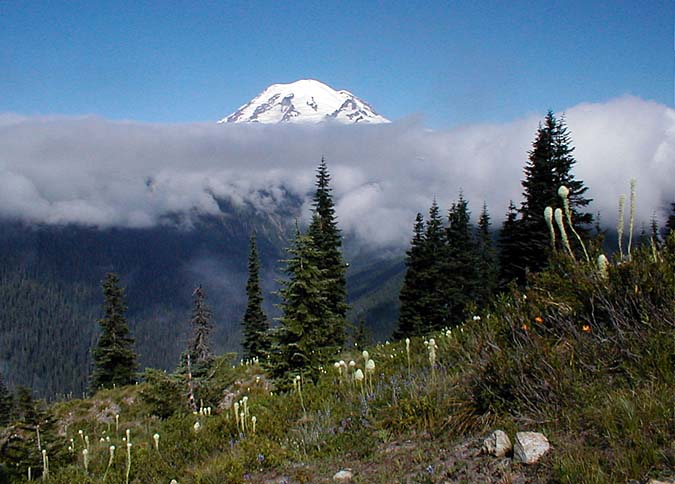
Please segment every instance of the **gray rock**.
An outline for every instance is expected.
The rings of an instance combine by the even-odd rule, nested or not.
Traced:
[[[511,451],[512,447],[511,441],[506,433],[501,430],[494,430],[483,442],[481,450],[483,453],[497,457],[503,457]]]
[[[515,438],[514,449],[514,460],[520,462],[527,464],[535,464],[543,455],[549,451],[550,445],[547,439],[543,434],[536,432],[518,432]]]
[[[337,482],[341,482],[345,483],[350,482],[353,476],[353,475],[350,469],[344,469],[339,471],[333,476],[333,480]]]

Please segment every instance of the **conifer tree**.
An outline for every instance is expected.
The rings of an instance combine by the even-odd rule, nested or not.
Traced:
[[[213,326],[211,318],[212,314],[205,300],[205,292],[200,284],[193,292],[193,307],[191,319],[192,333],[192,338],[188,350],[191,360],[191,364],[197,367],[208,364],[212,358],[212,354],[209,342],[209,336]]]
[[[29,466],[34,478],[40,476],[42,471],[42,451],[45,450],[51,462],[58,466],[64,463],[66,456],[62,438],[57,435],[55,420],[53,416],[42,402],[35,401],[29,388],[20,385],[17,389],[17,420],[0,434],[0,466],[8,476],[4,476],[0,469],[0,477],[12,477],[17,480],[26,478]]]
[[[506,265],[506,269],[520,268],[514,276],[520,284],[524,284],[527,272],[537,272],[542,270],[548,262],[551,251],[549,231],[543,216],[545,207],[563,208],[562,200],[558,195],[558,189],[564,185],[569,191],[569,204],[572,214],[572,221],[577,232],[583,235],[587,233],[586,226],[592,222],[592,215],[581,210],[592,201],[583,197],[587,190],[582,181],[576,180],[571,171],[576,162],[573,156],[574,147],[571,146],[571,137],[563,119],[557,119],[550,110],[544,119],[544,123],[539,126],[527,164],[524,170],[525,178],[522,182],[524,199],[518,212],[520,217],[514,222],[518,229],[512,232],[513,238],[505,244],[515,247],[518,260]]]
[[[671,212],[667,221],[666,226],[666,233],[664,239],[668,238],[669,234],[675,231],[675,202],[674,202],[672,203],[671,204]]]
[[[372,336],[370,332],[366,326],[366,322],[363,318],[359,318],[358,322],[354,330],[352,337],[353,343],[356,348],[364,348],[372,343]]]
[[[97,346],[93,351],[94,369],[91,378],[91,388],[94,392],[102,388],[108,388],[130,384],[135,381],[135,374],[137,366],[135,353],[133,349],[134,340],[129,333],[129,328],[125,316],[126,307],[124,299],[124,290],[120,286],[119,277],[113,273],[108,273],[102,284],[104,296],[104,316],[99,321],[101,332]]]
[[[248,261],[248,279],[246,287],[247,301],[247,305],[243,321],[243,340],[244,358],[249,359],[266,357],[269,351],[269,326],[267,318],[262,308],[263,299],[259,279],[259,275],[260,267],[255,233],[250,236],[250,247]]]
[[[288,387],[291,377],[301,374],[307,377],[316,378],[321,364],[337,346],[332,331],[336,316],[330,309],[330,303],[327,297],[327,287],[332,281],[326,277],[326,270],[317,266],[320,253],[314,242],[313,238],[298,231],[293,245],[289,250],[290,258],[285,261],[286,265],[284,271],[289,278],[282,282],[280,293],[282,299],[281,308],[283,312],[279,327],[275,329],[272,351],[270,357],[270,364],[272,373],[279,383],[281,388]]]
[[[309,236],[313,239],[317,254],[316,264],[325,279],[325,297],[328,310],[334,317],[329,318],[332,326],[329,330],[330,337],[338,347],[344,345],[345,339],[346,314],[348,307],[346,303],[346,265],[342,257],[341,247],[342,243],[341,236],[337,223],[330,185],[330,177],[325,160],[323,157],[316,173],[316,189],[313,201],[314,212],[308,232]]]
[[[518,245],[518,233],[519,226],[517,217],[518,213],[513,201],[510,201],[506,218],[503,223],[499,236],[498,244],[499,254],[499,286],[501,290],[505,289],[509,282],[516,280],[524,273],[525,268],[522,264],[521,250],[524,249]]]
[[[484,203],[478,222],[476,237],[477,253],[478,259],[476,268],[477,272],[476,305],[479,307],[485,307],[491,299],[497,290],[498,278],[497,257],[493,245],[490,227],[491,223],[486,204]]]
[[[430,208],[424,236],[424,245],[423,258],[424,268],[421,279],[422,297],[421,301],[422,307],[421,319],[422,323],[422,335],[436,329],[442,329],[445,325],[447,316],[446,299],[446,285],[444,279],[444,264],[447,253],[447,246],[445,236],[445,231],[438,204],[435,199]]]
[[[444,275],[443,280],[445,297],[444,302],[446,313],[443,325],[432,329],[441,329],[445,326],[453,327],[462,323],[467,316],[466,311],[469,304],[475,302],[479,283],[477,270],[478,260],[475,242],[473,236],[473,227],[470,221],[470,213],[468,209],[468,203],[460,192],[459,200],[451,206],[448,217],[449,222],[446,231],[446,241],[447,247],[443,270]]]
[[[422,286],[423,276],[427,266],[425,258],[425,230],[423,217],[421,213],[417,213],[413,231],[414,235],[411,241],[411,246],[406,252],[406,271],[402,288],[399,294],[400,307],[397,327],[393,335],[394,339],[402,339],[406,337],[423,334],[423,304],[424,290]]]

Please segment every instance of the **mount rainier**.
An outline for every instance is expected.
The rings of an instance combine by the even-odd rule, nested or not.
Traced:
[[[267,124],[290,123],[307,123],[338,122],[343,124],[366,123],[389,123],[390,121],[374,111],[370,105],[347,90],[335,90],[329,86],[317,80],[301,80],[287,84],[274,84],[270,86],[252,100],[227,117],[220,120],[219,123],[262,123]]]

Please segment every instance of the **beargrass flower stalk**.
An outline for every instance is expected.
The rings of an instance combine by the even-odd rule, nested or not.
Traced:
[[[577,239],[584,253],[586,261],[590,263],[590,260],[584,244],[581,238],[575,229],[572,222],[572,213],[570,207],[569,198],[569,190],[566,186],[562,185],[558,189],[558,194],[563,201],[564,212],[565,212],[567,222],[571,230]]]
[[[126,470],[125,483],[127,484],[129,483],[129,479],[131,467],[131,450],[132,444],[128,441],[126,445],[127,453],[127,463]]]
[[[105,482],[107,475],[108,472],[113,462],[114,458],[115,448],[117,448],[113,445],[112,444],[109,448],[109,458],[107,466],[104,472],[103,479],[102,477],[103,482]]]
[[[47,452],[44,448],[41,452],[42,456],[43,464],[43,475],[42,473],[43,480],[47,480],[49,476],[49,472],[48,459]]]
[[[361,392],[365,399],[364,379],[365,377],[363,372],[361,369],[357,369],[354,373],[354,381],[360,386]]]
[[[119,432],[119,420],[120,416],[121,415],[117,414],[115,416],[115,422],[116,436]]]
[[[38,451],[42,452],[40,433],[40,426],[38,425],[36,425],[36,435]]]
[[[553,224],[553,210],[551,206],[547,206],[544,211],[544,218],[548,228],[549,228],[551,247],[553,249],[555,249],[555,240],[556,240],[554,227]]]
[[[240,414],[241,429],[242,433],[245,433],[246,431],[246,421],[245,412],[241,411]]]
[[[201,429],[201,425],[199,421],[197,421],[193,426],[194,431],[197,432]]]
[[[89,437],[90,436],[86,435],[84,437],[86,449],[89,451],[90,449]]]
[[[304,414],[306,414],[306,409],[304,405],[304,403],[302,391],[302,380],[300,375],[297,375],[294,379],[294,385],[297,392],[298,393],[301,405]]]
[[[375,369],[375,364],[374,360],[370,359],[366,362],[365,368],[367,377],[367,383],[369,383],[370,387],[370,394],[374,393],[373,380],[372,382]]]
[[[436,351],[438,348],[434,338],[430,338],[429,340],[425,342],[428,349],[428,356],[431,368],[432,374],[432,378],[435,379],[436,353]]]
[[[249,416],[249,411],[247,403],[248,401],[248,397],[246,396],[242,397],[243,411],[245,418],[248,418]]]
[[[160,437],[159,433],[155,433],[153,436],[154,444],[156,451],[160,452],[159,451],[159,445]]]
[[[252,433],[255,434],[256,432],[256,428],[257,418],[255,415],[251,417],[252,429]]]
[[[236,422],[237,430],[238,431],[240,430],[239,415],[239,404],[240,403],[236,402],[234,404],[234,413]]]
[[[88,473],[89,459],[89,452],[86,448],[82,450],[83,460],[83,464],[85,472],[86,473]]]
[[[598,272],[599,276],[603,279],[607,279],[608,277],[608,261],[607,257],[603,254],[600,254],[597,259]]]
[[[408,377],[410,377],[411,373],[411,369],[410,350],[410,339],[406,337],[405,341],[406,351],[407,362],[408,372]]]
[[[78,435],[79,435],[83,445],[83,449],[85,447],[84,432],[81,428],[79,431],[78,429]]]
[[[364,362],[367,362],[369,358],[369,354],[367,350],[363,350],[362,355]]]
[[[125,433],[126,435],[126,439],[127,443],[131,443],[130,434],[130,429],[126,429]]]
[[[569,243],[569,240],[567,236],[564,224],[563,216],[563,212],[560,208],[556,208],[554,212],[554,217],[560,231],[563,244],[572,259],[575,259]]]
[[[622,194],[619,199],[618,221],[617,225],[618,241],[618,246],[620,254],[621,259],[623,259],[623,252],[622,243],[624,227],[624,215],[626,195]]]
[[[634,227],[635,211],[635,201],[636,183],[637,183],[635,178],[630,179],[630,203],[629,226],[629,235],[627,253],[629,260],[631,256],[631,251],[633,232]]]

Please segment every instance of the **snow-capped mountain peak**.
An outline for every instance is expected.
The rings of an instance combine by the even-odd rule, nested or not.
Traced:
[[[346,124],[361,123],[389,123],[389,120],[376,113],[370,105],[346,90],[334,90],[329,86],[317,80],[305,79],[286,84],[274,84],[270,86],[252,100],[227,117],[220,120],[219,123],[263,123],[267,124],[290,123],[316,123],[333,121]]]

